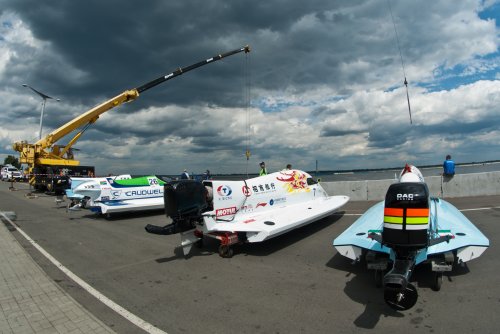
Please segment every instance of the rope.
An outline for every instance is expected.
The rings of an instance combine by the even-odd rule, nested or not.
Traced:
[[[248,179],[248,169],[249,159],[251,155],[249,145],[250,147],[250,110],[249,112],[250,104],[250,94],[251,82],[250,73],[249,66],[250,68],[248,52],[245,56],[245,70],[244,68],[245,74],[245,85],[244,90],[245,106],[246,118],[245,133],[246,139],[245,137],[246,147],[245,155],[246,157],[246,174]]]
[[[409,98],[408,85],[408,81],[407,83],[405,68],[401,50],[400,45],[399,38],[396,26],[391,7],[390,0],[387,0],[390,13],[395,33],[396,40],[399,52],[401,64],[403,72],[404,78],[404,83],[406,90],[407,101],[410,120],[410,124],[412,124],[412,120],[410,102]]]

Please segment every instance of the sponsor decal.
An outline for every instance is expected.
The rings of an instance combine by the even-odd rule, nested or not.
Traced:
[[[282,203],[286,202],[286,197],[282,197],[280,198],[271,199],[269,203],[272,206],[276,204]]]
[[[126,191],[124,192],[125,196],[130,197],[137,197],[151,195],[159,195],[163,194],[163,190],[161,189],[145,189],[141,190],[134,190]]]
[[[232,190],[229,186],[223,185],[222,185],[217,188],[217,193],[218,191],[219,196],[230,196],[232,194]]]
[[[298,171],[294,170],[289,172],[284,172],[280,173],[284,176],[278,177],[277,176],[277,180],[285,183],[284,186],[287,192],[291,193],[301,191],[305,191],[309,192],[310,190],[307,184],[307,175]]]
[[[100,181],[100,185],[107,185],[107,182],[105,181]]]
[[[228,207],[230,208],[226,208],[218,209],[216,211],[216,217],[231,215],[235,215],[237,211],[236,207]]]
[[[249,212],[249,211],[253,211],[253,206],[252,204],[248,204],[243,206],[240,208],[240,211]]]
[[[231,193],[232,194],[232,188],[226,185],[222,185],[218,187],[217,187],[216,191],[219,196],[218,200],[228,200],[232,199]]]
[[[243,194],[247,197],[250,197],[252,193],[252,189],[251,191],[250,187],[246,186],[243,186],[242,189]]]
[[[119,190],[114,190],[110,192],[112,193],[110,194],[114,197],[112,198],[117,198],[121,195],[121,191]]]
[[[256,206],[256,208],[260,207],[260,206],[264,207],[268,204],[266,203],[258,203]]]
[[[254,222],[257,220],[253,219],[249,219],[242,222],[246,224],[249,223]]]
[[[403,200],[401,201],[413,201],[414,197],[414,194],[399,194],[398,192],[397,196],[397,200],[399,201]]]
[[[271,183],[267,183],[263,184],[253,185],[251,190],[256,194],[261,194],[268,193],[276,191],[276,187],[274,183],[272,181]]]

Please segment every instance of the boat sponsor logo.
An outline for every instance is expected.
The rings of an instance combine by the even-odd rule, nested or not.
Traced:
[[[235,207],[228,207],[230,208],[226,208],[218,209],[216,211],[216,217],[226,216],[229,215],[235,215],[237,211],[237,208]]]
[[[250,197],[252,193],[252,192],[251,188],[247,186],[243,186],[242,189],[243,194],[247,197]]]
[[[138,197],[152,195],[162,195],[163,193],[163,189],[159,188],[155,189],[150,189],[134,190],[126,191],[124,192],[125,196],[130,197]]]
[[[240,211],[246,212],[250,212],[253,211],[253,206],[252,204],[248,204],[243,206],[240,208]]]
[[[232,194],[232,190],[229,186],[225,185],[222,185],[217,188],[217,193],[218,191],[219,196],[230,196]]]
[[[226,185],[221,185],[216,189],[217,191],[218,196],[219,194],[218,200],[231,200],[232,198],[231,194],[232,194],[232,188]]]
[[[100,185],[107,185],[107,182],[105,181],[100,181]]]
[[[121,194],[121,190],[113,190],[112,192],[111,190],[111,194],[113,198],[114,199],[120,197]]]
[[[278,198],[272,199],[269,201],[269,203],[272,207],[273,205],[286,202],[286,197],[282,197]]]
[[[267,183],[263,184],[253,185],[251,189],[255,194],[263,194],[267,193],[274,192],[276,191],[276,187],[274,183],[272,181],[271,183]]]
[[[258,203],[256,206],[256,208],[260,207],[264,207],[268,204],[266,203]]]
[[[254,219],[248,219],[242,222],[246,224],[251,223],[257,221]]]
[[[399,194],[399,192],[396,196],[397,200],[400,201],[413,201],[414,199],[414,194]]]

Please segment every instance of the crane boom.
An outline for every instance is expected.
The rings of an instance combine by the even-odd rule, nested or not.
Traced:
[[[138,98],[141,93],[162,83],[192,70],[230,56],[242,52],[249,53],[251,48],[247,45],[238,49],[214,56],[210,58],[182,68],[179,68],[174,71],[133,89],[127,90],[120,94],[91,109],[68,122],[33,144],[24,141],[13,143],[13,150],[20,152],[20,163],[25,163],[29,165],[30,175],[35,166],[48,165],[77,166],[80,162],[72,158],[71,147],[81,136],[86,129],[98,119],[100,115],[118,106],[123,103],[130,102]],[[80,127],[84,127],[66,145],[62,146],[54,144],[59,140]]]

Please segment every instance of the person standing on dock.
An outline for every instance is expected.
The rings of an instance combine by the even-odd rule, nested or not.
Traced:
[[[265,162],[261,162],[260,165],[260,169],[261,167],[259,174],[259,176],[263,176],[268,174],[267,171],[266,167],[265,166]]]
[[[188,179],[190,178],[188,173],[186,169],[184,169],[183,173],[182,173],[180,178],[183,179]]]
[[[447,155],[446,158],[446,159],[443,164],[443,175],[451,177],[452,176],[455,174],[455,164],[453,160],[451,159],[451,155]]]

